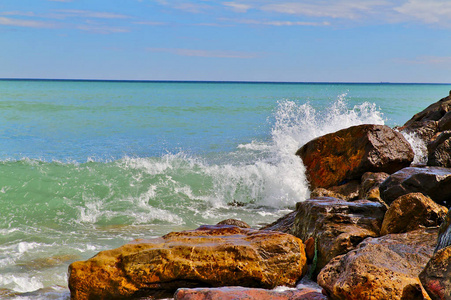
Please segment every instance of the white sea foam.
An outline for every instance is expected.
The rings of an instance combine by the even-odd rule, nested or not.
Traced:
[[[44,287],[43,283],[36,277],[27,275],[26,274],[22,275],[14,274],[0,274],[0,286],[5,287],[12,290],[20,293],[24,293],[28,292],[35,291]]]
[[[402,134],[410,144],[413,150],[415,155],[414,159],[413,164],[423,165],[427,165],[428,155],[427,146],[423,139],[420,138],[417,134],[413,132],[409,133],[402,131],[401,132]]]

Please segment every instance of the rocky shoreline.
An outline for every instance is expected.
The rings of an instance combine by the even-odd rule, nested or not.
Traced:
[[[447,212],[451,204],[451,93],[414,116],[404,126],[394,129],[379,125],[358,125],[311,140],[295,153],[303,160],[312,192],[310,199],[297,203],[295,211],[259,230],[249,228],[243,221],[231,220],[193,230],[170,233],[160,238],[134,241],[116,249],[101,252],[89,260],[72,263],[69,267],[69,286],[72,299],[158,299],[172,297],[179,300],[196,299],[418,299],[451,299],[451,212]],[[425,142],[427,152],[427,165],[413,165],[414,152],[402,133],[414,134]],[[297,285],[300,280],[307,277],[318,283],[323,291]]]

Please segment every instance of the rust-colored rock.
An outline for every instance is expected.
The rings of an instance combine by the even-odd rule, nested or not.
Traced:
[[[379,189],[382,198],[386,203],[390,204],[399,197],[406,194],[418,192],[430,197],[435,203],[445,206],[449,208],[451,204],[451,169],[439,167],[407,167],[391,175],[381,185]]]
[[[344,195],[344,200],[349,201],[357,200],[359,199],[360,187],[360,180],[353,180],[341,185],[329,187],[331,191],[339,194]]]
[[[335,258],[318,274],[318,284],[326,290],[331,299],[364,300],[382,299],[403,300],[412,299],[405,297],[414,296],[419,299],[431,299],[422,288],[418,275],[432,256],[436,239],[437,229],[421,229],[401,234],[391,234],[378,238],[369,238],[364,241],[355,249],[344,255]],[[417,295],[420,288],[421,295]]]
[[[311,199],[297,203],[296,209],[297,213],[293,229],[293,234],[305,241],[312,237],[317,243],[317,262],[315,274],[330,261],[334,257],[348,252],[353,249],[362,241],[368,237],[375,237],[379,236],[381,226],[385,211],[385,207],[378,203],[363,200],[352,202],[346,202],[342,200],[333,198],[323,197],[324,198]]]
[[[242,228],[250,228],[250,226],[245,222],[240,220],[234,219],[227,219],[219,222],[217,225],[231,225],[236,226]]]
[[[328,189],[322,188],[315,188],[310,194],[310,198],[314,199],[315,198],[326,197],[330,197],[340,199],[346,201],[347,201],[346,196],[341,194],[337,192],[332,191]]]
[[[381,235],[384,235],[392,233],[402,233],[415,230],[424,227],[438,227],[443,221],[448,211],[447,208],[437,204],[428,197],[425,196],[421,193],[410,193],[402,196],[395,200],[390,206],[385,215],[381,230]]]
[[[444,221],[441,225],[439,229],[439,233],[437,241],[437,245],[435,249],[435,251],[451,246],[451,210],[449,210],[444,219]]]
[[[427,148],[428,150],[428,160],[427,165],[432,166],[437,166],[451,168],[451,131],[445,131],[440,133],[436,139],[428,144]]]
[[[429,295],[433,300],[451,300],[451,247],[447,247],[442,249],[435,253],[419,276],[422,284]]]
[[[306,167],[306,171],[308,179],[312,188],[321,187],[327,188],[331,186],[337,186],[352,180],[360,180],[361,176],[366,172],[385,172],[390,174],[410,165],[414,158],[413,150],[402,134],[393,130],[387,126],[381,125],[360,125],[355,126],[322,136],[309,142],[299,149],[295,154],[301,157]]]
[[[326,296],[315,290],[306,288],[302,289],[292,289],[277,291],[279,290],[268,290],[255,288],[233,287],[223,287],[219,288],[212,288],[178,289],[174,296],[174,300],[248,300],[252,299],[277,300],[293,300],[297,299],[301,300],[327,300]]]
[[[147,240],[138,240],[113,250],[103,251],[87,261],[81,261],[71,264],[69,268],[69,285],[72,299],[111,299],[148,296],[167,297],[172,295],[177,288],[208,286],[212,287],[238,285],[253,287],[273,288],[280,285],[293,287],[302,276],[305,270],[306,260],[304,246],[301,240],[291,235],[273,231],[261,231],[224,225],[222,226],[203,226],[195,230],[171,233],[159,238]]]
[[[379,202],[384,201],[380,197],[379,187],[390,175],[386,173],[382,172],[375,173],[371,172],[366,172],[361,179],[361,185],[359,197],[361,199],[367,199],[373,201]]]

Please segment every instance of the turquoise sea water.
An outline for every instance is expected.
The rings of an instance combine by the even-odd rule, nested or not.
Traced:
[[[301,160],[293,155],[297,149],[314,137],[357,124],[374,123],[392,126],[401,125],[426,106],[448,95],[451,85],[411,84],[332,84],[156,82],[48,81],[0,81],[0,298],[35,299],[66,299],[68,295],[66,274],[68,265],[75,260],[86,259],[100,251],[117,247],[133,239],[163,235],[174,230],[192,229],[203,224],[212,224],[227,218],[239,218],[255,227],[274,220],[292,209],[296,203],[309,197]]]

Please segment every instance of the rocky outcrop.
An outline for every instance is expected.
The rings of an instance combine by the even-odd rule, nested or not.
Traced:
[[[318,284],[326,290],[331,299],[367,300],[378,299],[430,299],[422,287],[418,276],[432,256],[436,239],[437,229],[423,229],[403,234],[392,234],[377,238],[369,238],[364,241],[355,249],[344,255],[335,258],[318,274]]]
[[[421,273],[419,277],[424,288],[433,300],[451,300],[451,247],[447,247],[436,252],[427,264],[425,268]]]
[[[417,167],[408,167],[410,168],[405,168],[393,174],[382,183],[379,189],[383,200],[387,203],[390,204],[400,196],[411,193],[418,193],[418,192],[430,197],[436,203],[449,208],[451,204],[451,169],[436,167],[425,167],[421,168]]]
[[[438,227],[443,221],[448,211],[446,208],[437,204],[429,198],[420,193],[413,193],[404,195],[395,200],[390,206],[385,215],[381,230],[381,235],[384,235],[392,233],[402,233],[418,229],[422,227]]]
[[[222,226],[203,226],[195,230],[171,233],[159,238],[147,240],[138,240],[113,250],[103,251],[87,261],[81,261],[71,264],[69,268],[69,285],[72,299],[111,299],[144,296],[170,297],[178,287],[214,287],[236,285],[252,287],[271,288],[281,285],[294,287],[305,271],[306,260],[304,246],[301,240],[291,235],[272,231],[261,231],[224,225]]]
[[[307,288],[301,289],[270,290],[253,288],[233,287],[224,287],[220,288],[206,288],[184,289],[178,289],[174,296],[174,300],[245,300],[254,299],[277,300],[292,300],[296,299],[309,300],[327,300],[327,297],[316,290]]]
[[[450,126],[450,122],[449,120],[451,116],[446,113],[451,112],[451,97],[450,96],[443,98],[437,102],[432,104],[422,111],[416,114],[398,130],[404,131],[410,133],[415,133],[423,139],[427,143],[431,141],[436,136],[439,131],[447,130],[448,126]]]
[[[427,165],[434,166],[447,167],[447,168],[451,167],[451,131],[444,131],[433,141],[429,143],[427,147],[428,151],[428,160]]]
[[[361,199],[366,199],[377,202],[384,203],[380,197],[380,193],[379,188],[382,183],[389,177],[389,174],[382,172],[375,173],[371,172],[366,172],[361,179],[361,185],[359,197]]]
[[[283,216],[274,222],[265,226],[264,226],[259,230],[269,230],[282,232],[291,234],[293,225],[294,224],[294,220],[297,212],[295,211],[294,211],[290,213],[284,216]]]
[[[439,233],[437,241],[437,245],[435,251],[451,246],[451,211],[450,209],[444,219],[444,221],[441,225],[439,229]]]
[[[242,228],[250,228],[250,226],[245,222],[240,220],[234,219],[228,219],[221,221],[216,224],[219,225],[231,225],[236,226]]]
[[[352,180],[360,180],[361,176],[366,172],[385,172],[390,174],[410,165],[414,158],[414,154],[410,145],[403,136],[399,133],[386,126],[380,125],[358,125],[319,137],[309,142],[299,149],[295,154],[301,157],[306,167],[306,171],[308,179],[312,188],[321,187],[327,188],[333,186],[337,186]]]
[[[296,209],[297,213],[293,229],[293,234],[305,241],[312,237],[317,243],[317,258],[316,273],[328,263],[333,258],[337,256],[348,252],[353,249],[362,241],[368,237],[375,237],[379,236],[380,229],[385,212],[385,208],[381,204],[368,201],[364,201],[346,202],[342,200],[333,198],[323,197],[324,198],[311,199],[297,203]]]

